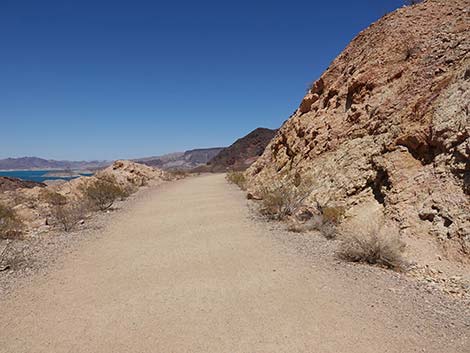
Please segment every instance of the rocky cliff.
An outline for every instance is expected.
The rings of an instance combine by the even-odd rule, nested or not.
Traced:
[[[298,178],[311,178],[313,185],[307,204],[340,204],[345,207],[349,218],[371,209],[377,210],[389,221],[397,223],[404,238],[434,240],[443,245],[445,255],[465,261],[470,259],[470,57],[470,2],[466,0],[429,0],[417,5],[402,8],[384,17],[359,34],[333,62],[323,75],[313,84],[294,115],[283,125],[257,162],[247,172],[249,187],[252,193],[275,178],[281,179],[294,175]]]

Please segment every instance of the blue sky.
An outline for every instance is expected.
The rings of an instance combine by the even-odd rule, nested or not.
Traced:
[[[108,159],[141,157],[194,148],[228,145],[256,127],[278,128],[297,107],[309,83],[317,78],[357,33],[385,14],[402,5],[400,0],[324,1],[178,1],[128,1],[0,0],[0,157],[36,156],[58,159]]]

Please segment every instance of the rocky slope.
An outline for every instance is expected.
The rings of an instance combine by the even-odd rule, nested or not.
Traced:
[[[42,183],[31,181],[26,181],[21,179],[8,177],[0,177],[0,192],[16,190],[16,189],[27,188],[41,187],[45,187],[46,185]]]
[[[294,115],[283,125],[257,162],[247,171],[250,192],[254,192],[274,178],[280,179],[295,175],[303,181],[310,177],[314,186],[306,204],[312,207],[316,204],[338,204],[346,207],[348,218],[374,210],[383,215],[387,221],[397,223],[402,237],[408,240],[409,249],[416,257],[430,249],[437,252],[423,256],[454,258],[462,262],[470,261],[470,58],[470,4],[468,0],[429,0],[415,6],[405,7],[385,16],[357,36],[312,86]]]
[[[147,165],[165,170],[188,170],[205,164],[224,149],[220,146],[215,148],[195,149],[182,152],[178,152],[160,156],[137,159],[136,162],[142,163]]]
[[[273,130],[265,128],[257,128],[245,136],[237,140],[230,146],[224,149],[207,163],[207,170],[213,172],[223,172],[229,170],[244,170],[250,166],[263,152],[267,145],[275,135],[276,130]]]

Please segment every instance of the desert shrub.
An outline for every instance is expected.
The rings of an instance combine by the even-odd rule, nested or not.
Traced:
[[[112,207],[112,206],[116,200],[126,198],[126,191],[121,187],[120,187],[115,178],[109,176],[109,177],[97,179],[81,187],[81,190],[86,199],[88,200],[91,206],[96,208],[99,210],[104,211]]]
[[[326,239],[331,240],[336,238],[337,234],[337,226],[335,223],[329,222],[326,222],[322,223],[319,230],[320,230],[320,232]]]
[[[10,240],[7,240],[3,242],[5,245],[2,244],[0,251],[0,272],[10,269],[17,269],[27,263],[26,255],[24,251],[24,247],[19,244],[21,243]]]
[[[169,173],[173,180],[174,179],[183,179],[189,176],[189,172],[188,171],[180,170],[172,170],[166,172]]]
[[[191,175],[197,174],[192,171],[180,170],[177,169],[173,170],[165,170],[165,172],[161,176],[164,181],[170,181],[183,179],[190,176]]]
[[[405,246],[404,242],[400,238],[398,232],[394,227],[384,226],[372,220],[369,224],[355,225],[344,231],[343,240],[338,253],[339,257],[345,260],[355,262],[361,262],[371,264],[375,264],[396,270],[400,270],[404,268],[405,264],[403,257]]]
[[[246,188],[246,178],[243,172],[237,171],[231,171],[226,174],[226,180],[230,183],[237,185],[240,189],[245,190]]]
[[[133,184],[129,184],[121,188],[121,194],[118,198],[122,201],[138,191],[139,187],[137,185]]]
[[[302,181],[298,175],[293,178],[288,178],[281,182],[274,183],[270,186],[261,188],[260,192],[261,200],[261,206],[260,210],[262,214],[272,219],[283,220],[290,216],[294,215],[297,210],[303,205],[304,201],[310,194],[312,187],[311,181],[307,179]]]
[[[320,230],[322,223],[321,217],[317,215],[313,215],[311,218],[303,222],[299,222],[298,220],[294,219],[289,222],[287,229],[292,232],[298,233],[302,233],[312,231],[316,231]]]
[[[330,240],[336,238],[337,232],[337,224],[326,220],[321,215],[315,214],[311,218],[304,222],[299,222],[296,220],[291,220],[287,227],[288,231],[298,233],[302,233],[312,231],[317,231],[326,238]]]
[[[64,204],[56,204],[52,209],[52,214],[57,223],[61,226],[63,230],[67,232],[72,230],[78,225],[80,221],[84,219],[86,214],[86,205],[84,201],[77,201]]]
[[[23,224],[21,220],[16,213],[11,207],[4,205],[0,204],[0,238],[5,239],[18,237],[22,233]]]
[[[323,223],[339,224],[344,216],[345,212],[346,211],[344,207],[340,206],[325,206],[320,209],[323,220]]]
[[[54,192],[46,189],[42,189],[41,192],[40,197],[47,203],[54,206],[60,205],[64,205],[68,202],[65,196],[60,194],[61,193]]]

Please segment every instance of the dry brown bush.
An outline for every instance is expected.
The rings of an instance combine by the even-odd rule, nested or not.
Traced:
[[[339,224],[343,218],[346,210],[343,206],[327,206],[319,208],[323,219],[323,223]]]
[[[173,170],[171,171],[166,171],[175,179],[181,179],[185,178],[189,176],[189,172],[188,171],[180,170]]]
[[[130,184],[124,187],[121,187],[122,194],[120,196],[120,200],[122,201],[138,191],[139,187],[137,185],[133,184]]]
[[[5,239],[15,238],[20,236],[22,232],[23,224],[21,220],[16,213],[11,207],[4,205],[0,204],[0,238]]]
[[[406,263],[403,257],[403,253],[405,249],[405,243],[400,239],[398,231],[395,227],[389,226],[385,226],[374,220],[370,220],[370,222],[361,224],[352,224],[342,232],[343,240],[338,253],[339,257],[345,260],[355,262],[361,262],[371,264],[375,264],[396,270],[401,270],[405,268]]]
[[[61,226],[64,231],[68,232],[74,229],[79,223],[79,222],[85,218],[87,206],[85,202],[81,200],[75,201],[64,204],[57,204],[53,206],[52,210],[52,214],[57,223]]]
[[[331,222],[326,222],[321,224],[320,229],[321,234],[327,239],[329,240],[334,239],[337,237],[337,225]]]
[[[319,231],[325,238],[330,240],[336,238],[337,234],[337,225],[331,222],[326,222],[321,215],[313,215],[310,219],[304,222],[299,222],[295,220],[290,222],[287,229],[292,232],[298,233],[302,233],[312,231]]]
[[[272,185],[263,187],[260,191],[261,201],[261,205],[260,212],[264,215],[272,219],[280,220],[284,220],[288,217],[293,215],[303,206],[305,199],[309,196],[312,189],[312,184],[310,179],[300,180],[300,177],[296,175],[292,178],[287,178],[283,181],[273,182]]]
[[[107,176],[106,178],[97,179],[81,187],[81,191],[91,206],[99,210],[104,211],[112,207],[112,206],[116,200],[126,198],[128,194],[117,182],[115,178],[111,176]]]
[[[241,190],[246,190],[246,180],[245,176],[243,172],[235,171],[231,171],[226,174],[226,180],[230,183],[237,185]]]
[[[65,196],[59,193],[45,189],[43,189],[40,194],[40,198],[45,202],[53,206],[61,205],[65,205],[67,202],[67,200]]]

